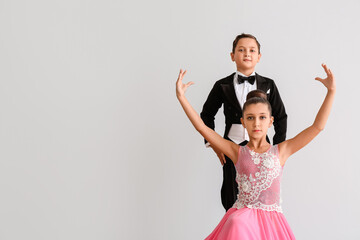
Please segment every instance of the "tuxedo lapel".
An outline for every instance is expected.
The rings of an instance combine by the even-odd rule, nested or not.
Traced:
[[[221,86],[223,90],[225,97],[229,103],[231,103],[234,107],[240,111],[241,111],[241,108],[238,100],[236,96],[233,80],[234,78],[234,74],[236,73],[234,73],[227,77],[226,82],[224,82]]]
[[[266,94],[268,90],[268,85],[264,78],[256,73],[256,77],[257,89],[264,91]]]
[[[255,73],[256,75],[256,81],[257,89],[263,90],[265,92],[267,91],[266,86],[266,84],[264,80],[259,74]]]

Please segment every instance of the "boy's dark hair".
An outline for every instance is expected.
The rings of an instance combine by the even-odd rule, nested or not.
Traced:
[[[261,46],[257,39],[256,38],[256,37],[250,34],[248,34],[242,33],[242,34],[237,36],[233,42],[232,54],[233,53],[235,53],[235,49],[239,40],[243,38],[250,38],[255,40],[257,44],[259,53],[260,55],[260,46]]]
[[[254,104],[261,103],[266,104],[270,113],[270,116],[272,116],[272,109],[271,105],[267,99],[267,96],[265,92],[261,90],[254,90],[250,92],[249,92],[245,103],[243,106],[243,114],[248,106]]]

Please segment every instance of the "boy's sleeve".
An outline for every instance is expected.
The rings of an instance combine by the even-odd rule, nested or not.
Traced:
[[[282,142],[286,139],[287,123],[287,116],[284,105],[281,98],[278,90],[274,82],[273,83],[270,91],[270,95],[269,100],[272,107],[272,112],[274,119],[274,124],[273,122],[275,133],[275,134],[273,138],[273,145],[278,144]]]
[[[215,116],[217,113],[219,108],[222,106],[223,102],[222,94],[221,89],[220,83],[216,82],[218,83],[215,83],[212,89],[209,94],[207,99],[203,106],[202,113],[201,111],[200,116],[205,124],[206,125],[210,128],[214,130],[215,128]],[[206,139],[204,139],[206,144],[207,143]]]

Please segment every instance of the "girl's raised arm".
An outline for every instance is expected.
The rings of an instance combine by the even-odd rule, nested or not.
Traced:
[[[192,107],[186,98],[185,93],[188,87],[195,83],[191,82],[183,85],[182,80],[187,71],[180,70],[180,72],[176,84],[176,94],[179,101],[189,119],[197,131],[213,146],[219,149],[226,155],[236,164],[239,149],[238,145],[228,140],[226,140],[210,128],[206,126],[196,111]]]
[[[281,163],[283,166],[288,157],[302,148],[315,138],[324,128],[331,110],[336,90],[335,79],[330,69],[323,63],[322,66],[327,74],[327,78],[323,79],[318,77],[314,78],[324,84],[328,91],[322,105],[319,110],[314,122],[311,126],[301,132],[293,138],[283,142],[279,144],[279,151]]]

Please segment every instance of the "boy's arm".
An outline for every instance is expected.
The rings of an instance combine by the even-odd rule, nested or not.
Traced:
[[[230,141],[226,140],[210,128],[206,126],[200,117],[197,113],[192,107],[188,101],[185,96],[186,89],[194,83],[190,82],[183,85],[182,80],[186,72],[180,70],[179,76],[176,85],[176,91],[177,97],[186,114],[193,125],[198,132],[211,143],[211,145],[215,147],[221,151],[225,154],[236,164],[239,147],[238,145]]]
[[[275,133],[273,139],[273,144],[275,145],[285,141],[286,137],[287,125],[287,116],[284,105],[281,98],[278,90],[274,82],[273,82],[272,86],[270,90],[270,96],[269,100],[271,104],[272,108],[272,114],[274,118],[274,124],[273,122]]]
[[[209,94],[207,99],[203,106],[202,112],[200,114],[201,119],[202,119],[205,124],[205,125],[214,130],[215,128],[215,116],[222,105],[223,103],[220,84],[218,83],[219,82],[215,83],[212,89]],[[205,143],[207,143],[206,139],[205,138]]]
[[[316,80],[322,82],[327,89],[327,94],[320,108],[313,124],[301,132],[293,138],[283,142],[279,145],[280,161],[283,166],[287,158],[302,148],[310,142],[324,129],[330,113],[334,99],[336,90],[335,81],[334,77],[330,69],[328,69],[326,65],[322,64],[323,67],[327,75],[327,79],[322,79],[317,77]]]
[[[203,106],[202,113],[201,111],[200,116],[205,124],[205,125],[214,130],[215,130],[215,116],[222,105],[223,104],[223,100],[221,87],[219,82],[216,82],[213,87],[209,94],[207,99]],[[207,147],[211,147],[219,158],[221,164],[223,165],[226,163],[226,159],[223,152],[222,152],[217,148],[214,146],[210,145],[210,144],[204,137],[204,141]]]

